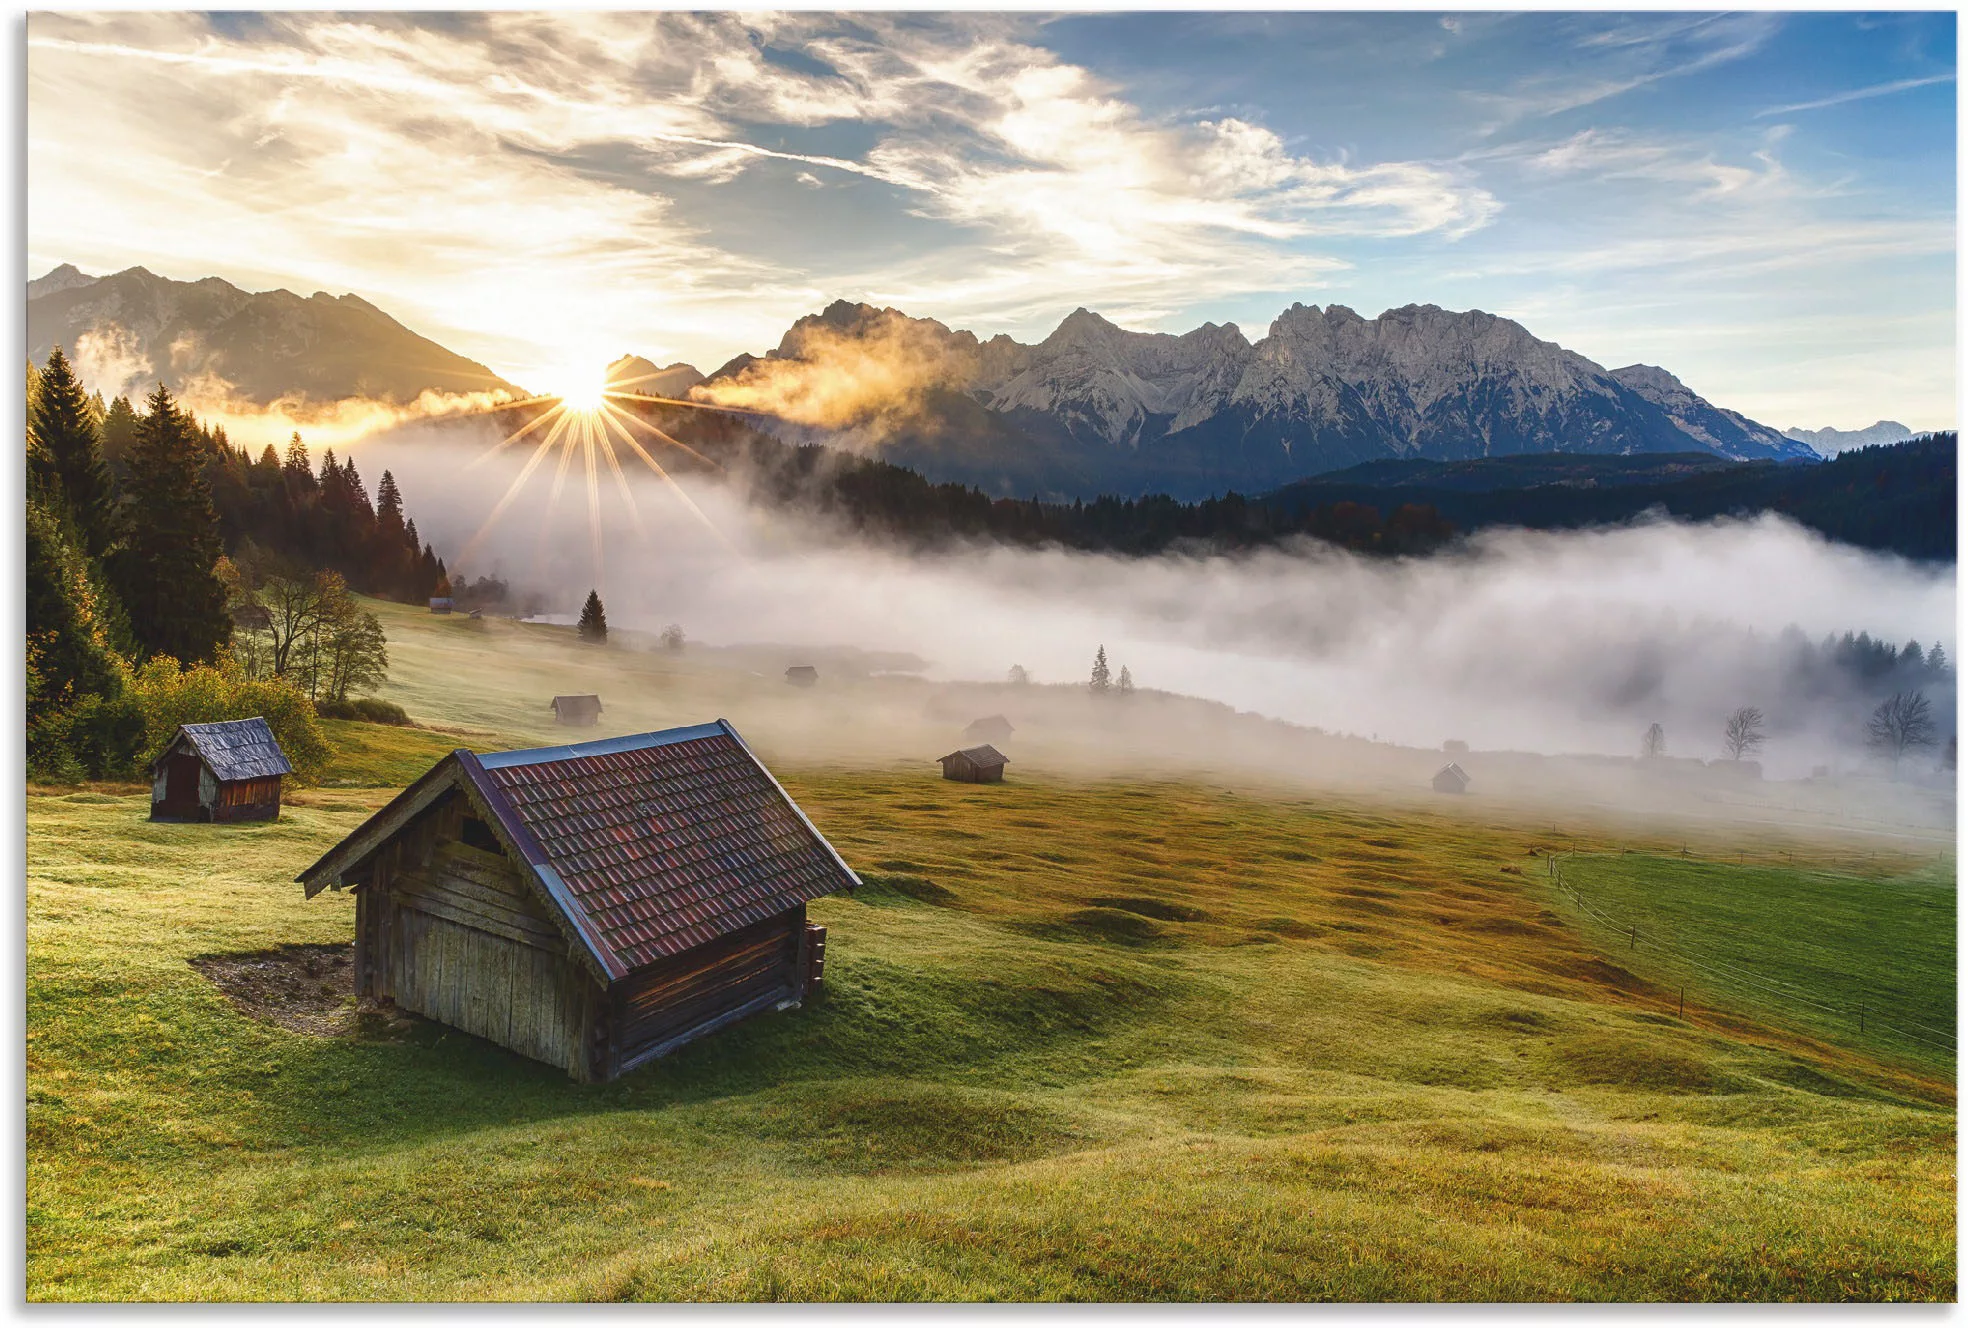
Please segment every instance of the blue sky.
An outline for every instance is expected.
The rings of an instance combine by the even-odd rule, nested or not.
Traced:
[[[1235,320],[1255,339],[1290,302],[1347,304],[1368,315],[1409,302],[1490,309],[1609,366],[1661,363],[1710,399],[1776,426],[1955,423],[1955,15],[1875,14],[1382,14],[901,15],[34,15],[29,30],[29,260],[34,273],[65,260],[97,273],[140,263],[168,276],[361,294],[438,340],[537,388],[627,351],[704,366],[772,345],[792,319],[843,296],[1035,341],[1081,304],[1143,330]]]

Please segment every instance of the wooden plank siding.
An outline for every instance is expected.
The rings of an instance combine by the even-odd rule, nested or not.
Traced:
[[[687,1034],[745,1008],[800,996],[799,959],[806,910],[801,906],[658,963],[616,984],[613,993],[614,1056],[619,1074]]]
[[[278,816],[281,792],[281,776],[274,776],[219,783],[211,812],[213,821],[226,822],[259,819],[272,819]]]
[[[378,853],[368,881],[357,888],[357,993],[393,999],[396,1005],[565,1070],[582,1080],[593,1077],[588,1051],[587,1026],[594,1003],[589,975],[567,957],[567,942],[505,857],[442,838],[447,822],[462,822],[460,807],[437,807],[414,832]]]

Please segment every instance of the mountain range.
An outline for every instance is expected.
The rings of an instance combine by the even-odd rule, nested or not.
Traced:
[[[65,264],[26,285],[28,354],[39,364],[60,344],[89,384],[110,394],[141,395],[157,382],[193,400],[262,408],[277,402],[326,405],[356,397],[406,406],[427,391],[451,394],[519,391],[487,368],[413,332],[373,305],[352,294],[300,296],[283,289],[252,294],[214,276],[193,282],[174,281],[138,267],[96,278]]]
[[[1783,431],[1786,437],[1806,444],[1823,456],[1830,457],[1845,451],[1876,445],[1900,443],[1914,437],[1913,431],[1899,422],[1883,420],[1863,429],[1846,431],[1828,427],[1814,430],[1793,427]]]
[[[1291,305],[1253,342],[1236,325],[1207,323],[1182,335],[1129,331],[1082,307],[1037,344],[977,335],[892,310],[841,301],[797,321],[765,356],[740,356],[709,374],[626,355],[610,371],[629,390],[759,409],[781,437],[858,448],[941,481],[967,482],[997,495],[1068,497],[1159,492],[1187,498],[1233,489],[1254,492],[1366,462],[1538,454],[1626,455],[1699,451],[1730,460],[1816,460],[1820,447],[1706,402],[1666,370],[1640,364],[1609,370],[1500,316],[1412,304],[1369,319],[1343,306]],[[96,279],[65,265],[28,284],[28,342],[35,359],[63,343],[98,384],[117,373],[138,392],[153,379],[179,389],[216,386],[247,404],[366,397],[405,404],[424,392],[522,391],[482,366],[418,335],[355,295],[248,293],[218,278],[178,283],[137,268]]]
[[[800,417],[805,410],[804,432],[818,439],[845,431],[872,440],[887,460],[1003,494],[1165,491],[1182,498],[1232,488],[1250,492],[1371,460],[1447,460],[1526,453],[1625,454],[1701,451],[1732,460],[1816,458],[1813,447],[1704,400],[1664,369],[1639,364],[1609,371],[1496,315],[1411,304],[1368,319],[1343,306],[1292,305],[1253,343],[1234,325],[1207,324],[1181,335],[1129,331],[1081,308],[1036,346],[999,336],[985,341],[930,320],[843,301],[797,322],[767,357],[742,356],[712,373],[693,395]],[[856,400],[853,385],[872,376],[885,386],[882,394]]]

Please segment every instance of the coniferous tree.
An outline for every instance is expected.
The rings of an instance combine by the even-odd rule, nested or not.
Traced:
[[[1096,695],[1105,694],[1111,687],[1109,666],[1103,643],[1098,649],[1092,669],[1089,686],[1092,693]]]
[[[126,471],[127,456],[134,445],[140,425],[140,419],[129,399],[119,395],[109,403],[100,428],[103,455],[112,472],[120,478]]]
[[[1643,737],[1643,757],[1656,758],[1665,755],[1665,742],[1664,731],[1660,723],[1656,722],[1650,725]]]
[[[1123,664],[1116,685],[1116,691],[1123,696],[1131,695],[1135,690],[1135,685],[1128,667]]]
[[[591,589],[580,615],[577,629],[580,639],[597,644],[605,644],[607,637],[607,627],[604,608],[596,590]]]
[[[29,437],[59,494],[60,510],[66,514],[86,555],[100,559],[113,541],[113,495],[111,481],[87,397],[59,346],[53,350],[40,379],[28,417]]]
[[[202,443],[192,422],[160,384],[147,400],[138,435],[129,455],[127,536],[112,561],[112,580],[128,615],[137,646],[146,655],[168,655],[184,663],[209,661],[230,635],[225,589],[214,569],[223,551],[209,484],[202,471]]]
[[[297,430],[292,435],[285,453],[283,472],[290,489],[298,493],[311,493],[317,488],[311,468],[308,450]]]

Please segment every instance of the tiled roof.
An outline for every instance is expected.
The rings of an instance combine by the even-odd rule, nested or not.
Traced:
[[[188,739],[218,780],[226,782],[291,774],[293,769],[263,717],[209,723],[182,725],[178,732]],[[175,736],[167,751],[177,744]]]
[[[566,746],[486,755],[459,754],[461,765],[552,894],[613,971],[630,971],[859,882],[727,723],[718,723]]]
[[[939,759],[946,760],[960,756],[979,766],[1000,766],[1008,764],[1008,758],[987,744],[961,750]]]

